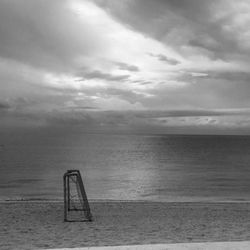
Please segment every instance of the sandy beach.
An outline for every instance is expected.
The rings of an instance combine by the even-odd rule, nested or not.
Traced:
[[[60,202],[4,202],[0,203],[1,238],[0,249],[19,249],[66,248],[94,246],[136,245],[145,244],[153,244],[174,243],[197,242],[234,241],[250,240],[250,203],[172,203],[150,202],[109,202],[91,202],[90,205],[94,218],[94,222],[63,222],[63,204]]]

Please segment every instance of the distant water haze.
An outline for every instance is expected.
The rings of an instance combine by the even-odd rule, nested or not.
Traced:
[[[12,199],[62,199],[63,195],[62,176],[67,169],[77,169],[81,171],[87,193],[89,199],[134,200],[175,201],[250,201],[250,136],[230,136],[222,135],[218,136],[186,135],[122,135],[100,134],[86,134],[75,131],[68,131],[48,129],[37,130],[22,130],[0,132],[0,196],[1,200]]]

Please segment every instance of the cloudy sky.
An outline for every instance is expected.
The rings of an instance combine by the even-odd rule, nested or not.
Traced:
[[[169,133],[250,133],[250,0],[244,0],[121,0],[0,0],[0,127],[37,127],[56,126],[79,127],[84,130],[113,131],[135,131]]]

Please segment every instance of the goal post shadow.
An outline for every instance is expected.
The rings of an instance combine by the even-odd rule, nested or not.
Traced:
[[[80,171],[78,170],[67,170],[67,172],[63,175],[64,197],[64,220],[65,222],[69,222],[92,221],[93,219],[90,209],[89,203],[87,197],[83,183]]]

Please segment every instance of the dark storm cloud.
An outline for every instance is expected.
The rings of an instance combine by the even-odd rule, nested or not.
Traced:
[[[144,0],[126,1],[122,2],[110,0],[106,1],[102,0],[95,0],[95,2],[104,8],[112,15],[120,21],[139,31],[181,51],[183,50],[183,46],[187,46],[199,49],[203,49],[205,54],[213,59],[220,58],[227,59],[230,55],[234,55],[238,54],[243,55],[245,53],[249,54],[249,47],[242,46],[242,34],[246,33],[247,29],[237,28],[238,23],[234,23],[235,18],[234,14],[237,14],[237,7],[231,7],[232,1],[214,0],[209,1],[201,0],[182,0],[178,1],[174,0]],[[243,3],[245,1],[239,1],[239,5]],[[223,13],[218,15],[216,13]]]
[[[160,61],[166,62],[168,64],[172,65],[176,65],[180,63],[178,60],[171,58],[168,57],[162,54],[157,54],[149,53],[149,55],[156,58]]]
[[[204,50],[208,52],[209,53],[211,53],[207,55],[209,56],[213,59],[221,58],[223,55],[222,51],[223,53],[225,50],[222,44],[217,41],[213,40],[212,39],[205,36],[204,37],[200,36],[201,37],[195,37],[189,40],[187,43],[189,46]]]
[[[174,28],[180,28],[181,25],[186,25],[187,20],[191,20],[195,22],[199,21],[206,22],[209,16],[210,7],[216,0],[209,1],[193,0],[185,1],[187,0],[174,1],[176,0],[146,0],[124,1],[121,4],[119,1],[109,0],[95,0],[95,2],[104,8],[110,13],[123,22],[132,26],[130,28],[134,28],[151,35],[158,39],[160,39],[167,34],[166,33],[170,31]]]

